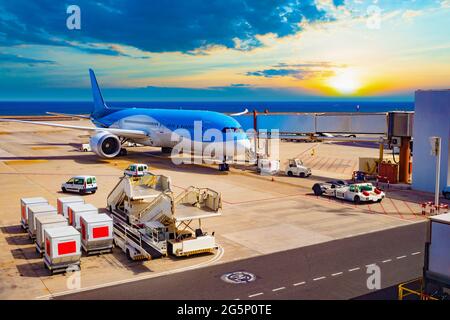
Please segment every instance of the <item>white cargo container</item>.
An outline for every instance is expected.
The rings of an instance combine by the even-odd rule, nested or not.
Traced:
[[[81,227],[80,222],[80,217],[85,214],[98,214],[98,208],[91,204],[77,203],[73,203],[68,205],[68,219],[69,225],[75,227],[78,231]]]
[[[68,206],[71,204],[80,203],[84,203],[84,201],[82,197],[76,196],[72,196],[70,197],[61,197],[57,199],[57,204],[58,214],[60,214],[67,218],[68,218]]]
[[[46,228],[44,232],[45,249],[44,260],[45,266],[50,270],[52,274],[56,272],[65,272],[68,268],[79,267],[80,265],[81,251],[81,237],[79,232],[71,226],[62,226],[64,227]]]
[[[80,220],[81,228],[81,236],[82,246],[85,251],[89,254],[94,253],[111,252],[113,247],[113,219],[106,214],[90,214],[88,215],[82,215]]]
[[[21,226],[25,231],[28,227],[28,208],[30,205],[43,204],[48,204],[48,202],[45,198],[41,197],[33,197],[31,198],[22,198],[21,201]]]
[[[29,222],[28,233],[31,239],[34,239],[36,236],[36,220],[37,216],[46,215],[54,215],[58,214],[56,208],[48,204],[45,204],[41,205],[33,205],[29,206],[28,210],[29,214]]]
[[[68,225],[67,219],[62,216],[63,215],[54,214],[52,215],[40,215],[36,217],[36,251],[42,256],[45,250],[44,241],[44,231],[48,228],[60,227]]]

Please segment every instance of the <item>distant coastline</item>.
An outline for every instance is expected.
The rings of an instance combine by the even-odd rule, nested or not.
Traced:
[[[108,102],[108,105],[113,108],[125,107],[126,108],[158,108],[207,110],[221,112],[238,112],[242,111],[246,108],[251,111],[255,109],[260,112],[267,110],[270,112],[360,112],[364,113],[371,112],[404,111],[414,111],[414,102],[404,101],[405,102],[393,101],[300,101],[296,102],[292,101],[253,101],[249,102],[245,101],[215,102],[206,101],[196,102],[192,101],[180,102],[144,102],[140,102]],[[82,114],[87,114],[91,112],[92,106],[92,101],[38,101],[34,102],[30,101],[0,101],[0,116],[4,116],[13,115],[18,116],[45,115],[47,111],[54,112]]]

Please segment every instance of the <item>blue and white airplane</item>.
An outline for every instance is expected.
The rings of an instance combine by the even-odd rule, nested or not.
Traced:
[[[211,145],[211,141],[204,141],[204,132],[209,129],[218,129],[222,135],[220,143],[224,145],[230,142],[248,154],[251,150],[251,145],[247,135],[242,129],[241,125],[232,117],[221,113],[208,111],[191,110],[152,109],[138,108],[112,109],[105,104],[93,70],[89,69],[93,97],[94,107],[90,116],[70,115],[83,118],[89,118],[96,127],[90,127],[67,125],[44,122],[6,119],[0,121],[9,121],[89,131],[93,133],[90,139],[90,145],[93,152],[104,158],[112,158],[124,153],[122,144],[129,141],[148,146],[161,147],[164,152],[170,151],[180,142],[171,135],[175,130],[182,129],[189,133],[191,143],[200,142],[203,149]],[[194,133],[194,125],[195,121],[201,121],[201,135]],[[224,158],[223,162],[218,166],[222,170],[229,170]]]

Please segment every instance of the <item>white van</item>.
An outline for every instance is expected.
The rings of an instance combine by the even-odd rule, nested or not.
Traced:
[[[92,151],[89,143],[84,143],[86,144],[82,144],[80,148],[80,151],[85,152],[90,152]]]
[[[146,174],[148,174],[148,167],[146,164],[142,164],[136,163],[137,164],[132,164],[127,167],[124,171],[124,175],[129,176],[142,176]]]
[[[94,176],[75,176],[70,179],[66,182],[61,185],[61,190],[64,192],[76,192],[81,194],[90,193],[95,193],[97,189],[96,177]]]

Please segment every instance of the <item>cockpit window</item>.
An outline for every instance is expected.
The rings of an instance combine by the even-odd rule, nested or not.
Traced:
[[[226,127],[222,129],[222,131],[223,133],[230,132],[240,133],[244,131],[243,130],[242,128],[234,127]]]

